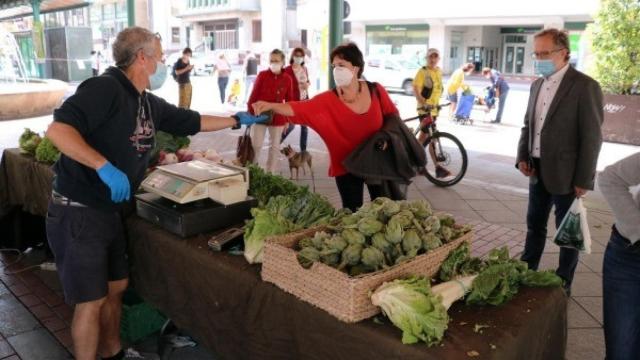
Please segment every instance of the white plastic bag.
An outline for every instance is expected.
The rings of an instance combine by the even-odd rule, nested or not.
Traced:
[[[562,221],[554,237],[553,242],[559,246],[573,248],[586,253],[591,254],[591,240],[590,233],[587,221],[587,214],[581,198],[576,198]]]

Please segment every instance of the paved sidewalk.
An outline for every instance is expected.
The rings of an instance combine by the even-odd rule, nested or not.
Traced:
[[[469,172],[462,182],[450,188],[438,188],[423,178],[417,178],[409,189],[409,199],[428,199],[436,210],[450,212],[460,220],[474,225],[476,235],[471,249],[475,255],[483,255],[493,248],[506,245],[513,256],[518,256],[523,248],[526,228],[525,219],[527,203],[527,180],[516,172],[511,157],[471,151]],[[2,254],[0,266],[0,359],[70,359],[69,321],[72,309],[63,304],[56,273],[45,273],[39,270],[13,275],[4,275],[3,270],[13,257]],[[581,256],[574,282],[572,298],[569,303],[569,331],[567,359],[594,360],[604,358],[604,343],[602,329],[602,260],[613,218],[608,207],[596,191],[586,198],[586,205],[589,210],[589,223],[593,240],[593,254]],[[326,196],[334,205],[339,206],[340,202],[334,180],[327,177],[328,158],[323,142],[312,133],[308,146],[314,161],[314,180],[308,175],[300,178],[299,183],[315,187],[316,191]],[[230,159],[233,155],[239,131],[223,131],[216,133],[196,135],[192,141],[192,149],[214,148]],[[542,268],[556,268],[558,259],[558,247],[549,242],[542,260]],[[204,348],[191,353],[175,353],[170,359],[205,359],[216,358]],[[38,263],[43,259],[29,256],[27,261],[9,269],[14,270],[30,263]],[[290,170],[283,157],[280,163],[280,173],[287,178]],[[299,133],[297,128],[286,141],[297,147]],[[549,222],[550,237],[555,224]],[[264,164],[266,153],[264,149],[261,160]]]

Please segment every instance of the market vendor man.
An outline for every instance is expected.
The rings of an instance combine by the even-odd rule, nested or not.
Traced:
[[[53,167],[55,173],[52,198],[49,204],[46,222],[47,237],[54,256],[67,303],[75,306],[71,329],[76,359],[118,359],[127,358],[122,348],[119,336],[122,295],[128,284],[128,269],[125,236],[121,211],[123,204],[129,201],[141,182],[149,164],[150,150],[155,146],[155,133],[159,130],[182,136],[251,124],[265,119],[245,113],[238,113],[230,118],[202,115],[194,111],[178,108],[146,90],[159,88],[166,78],[167,68],[162,62],[163,56],[160,37],[141,27],[131,27],[120,32],[112,46],[113,56],[116,66],[107,69],[102,76],[90,78],[79,85],[75,94],[67,99],[54,113],[54,120],[45,134],[63,154]]]

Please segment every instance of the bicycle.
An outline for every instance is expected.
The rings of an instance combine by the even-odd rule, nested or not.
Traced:
[[[422,144],[425,148],[427,152],[427,164],[422,172],[430,182],[438,186],[445,187],[451,186],[459,182],[464,176],[466,172],[468,163],[468,158],[466,150],[460,140],[450,133],[439,131],[436,126],[436,119],[430,114],[434,107],[433,105],[425,105],[417,110],[424,110],[425,113],[417,116],[401,120],[405,123],[419,119],[421,124],[414,130],[414,135],[419,138],[421,130],[426,134],[426,138]],[[438,110],[450,105],[450,103],[435,105]]]

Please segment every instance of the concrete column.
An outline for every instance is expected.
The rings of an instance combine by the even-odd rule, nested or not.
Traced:
[[[442,21],[429,21],[428,48],[435,48],[439,50],[441,59],[439,65],[443,72],[444,73],[448,73],[449,65],[448,61],[449,59],[448,55],[449,53],[449,32],[447,28]]]
[[[261,5],[262,34],[263,51],[270,51],[275,48],[284,49],[285,45],[285,18],[286,4],[284,0],[273,0],[275,1],[270,1],[268,5],[264,4]]]

